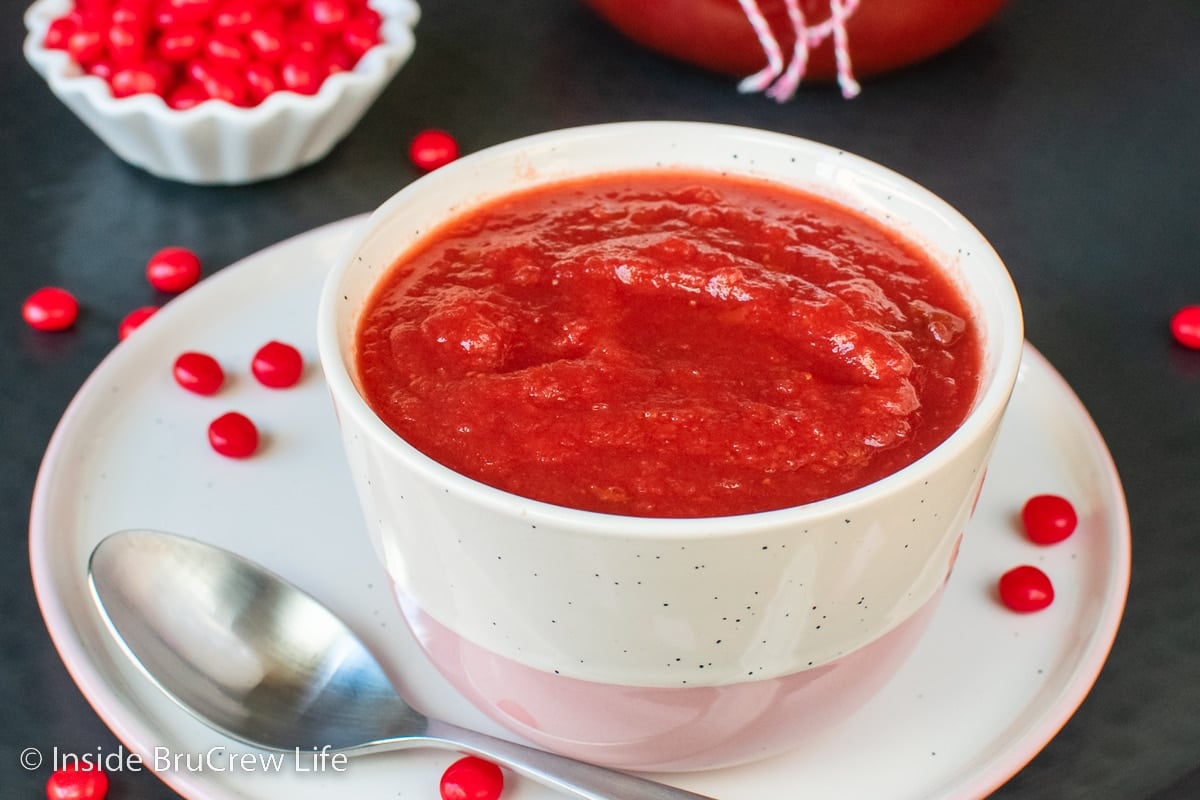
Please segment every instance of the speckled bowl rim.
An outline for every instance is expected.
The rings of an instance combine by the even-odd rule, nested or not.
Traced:
[[[920,486],[927,476],[941,470],[996,425],[1006,408],[1016,382],[1024,344],[1023,317],[1017,292],[1004,263],[980,231],[949,203],[919,184],[875,162],[834,147],[786,134],[731,125],[694,122],[637,121],[602,124],[550,131],[502,143],[468,155],[409,184],[383,203],[366,221],[343,252],[323,285],[317,317],[318,351],[329,389],[341,414],[349,414],[374,442],[434,483],[448,488],[455,496],[505,514],[556,524],[590,534],[675,539],[703,539],[750,533],[794,525],[806,520],[849,515],[864,504]],[[991,266],[987,278],[992,290],[985,296],[970,296],[970,303],[997,308],[1002,327],[988,345],[996,350],[996,368],[964,421],[948,438],[919,459],[873,483],[832,497],[799,506],[747,514],[689,518],[665,518],[610,514],[566,507],[522,497],[462,475],[416,449],[388,427],[363,399],[341,352],[337,323],[342,282],[354,265],[357,252],[395,208],[423,192],[429,181],[451,181],[467,175],[477,161],[512,158],[527,149],[614,136],[723,136],[751,148],[756,142],[789,145],[806,149],[887,184],[895,192],[911,196],[932,207],[958,230],[967,245]],[[480,203],[496,196],[490,193]]]

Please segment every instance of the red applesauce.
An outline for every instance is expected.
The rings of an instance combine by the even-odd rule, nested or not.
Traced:
[[[828,498],[882,478],[929,452],[963,421],[978,389],[981,341],[963,296],[928,256],[901,236],[838,204],[779,185],[713,174],[662,170],[579,179],[505,196],[463,213],[423,236],[388,272],[370,299],[358,325],[357,371],[368,403],[389,427],[419,450],[458,473],[518,495],[577,509],[646,517],[706,517],[767,511]]]

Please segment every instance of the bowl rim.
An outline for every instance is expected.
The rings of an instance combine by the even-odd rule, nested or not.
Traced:
[[[118,119],[144,115],[152,116],[156,123],[180,127],[212,120],[221,122],[251,125],[263,122],[289,110],[320,114],[331,110],[346,91],[355,86],[369,86],[390,79],[416,47],[413,29],[420,17],[420,10],[415,0],[368,0],[368,5],[381,14],[380,42],[364,53],[353,69],[332,74],[325,79],[315,94],[305,95],[286,90],[276,91],[254,107],[240,107],[221,101],[205,101],[187,109],[171,109],[158,94],[145,93],[119,98],[113,96],[109,84],[101,78],[83,71],[65,51],[46,48],[43,43],[49,23],[73,8],[73,0],[36,0],[26,10],[23,17],[26,31],[22,49],[27,61],[44,79],[57,96],[80,98],[108,117]]]
[[[322,286],[316,322],[319,357],[338,415],[349,414],[376,444],[431,482],[481,506],[533,523],[544,523],[590,534],[674,538],[709,538],[746,534],[851,514],[865,502],[902,492],[943,468],[996,424],[1005,410],[1016,381],[1024,344],[1023,317],[1015,286],[1001,258],[979,230],[948,202],[914,181],[882,165],[839,148],[792,135],[734,125],[679,121],[630,121],[575,127],[539,133],[494,145],[461,158],[408,184],[377,208],[344,247]],[[720,516],[681,518],[647,517],[582,510],[519,496],[458,473],[415,448],[386,425],[370,407],[357,388],[342,352],[338,326],[340,287],[355,264],[357,252],[395,210],[434,181],[449,182],[468,173],[477,163],[515,158],[525,149],[598,138],[668,136],[736,137],[740,144],[766,143],[785,144],[808,149],[887,182],[890,189],[930,204],[967,239],[989,265],[988,281],[994,290],[986,300],[997,308],[1001,324],[994,346],[996,366],[990,380],[977,392],[975,404],[955,430],[932,450],[901,468],[865,486],[807,504],[766,511]],[[474,199],[455,208],[457,214],[481,202]],[[503,193],[488,194],[483,203]]]

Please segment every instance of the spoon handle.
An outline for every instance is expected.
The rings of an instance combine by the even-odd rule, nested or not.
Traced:
[[[574,760],[465,729],[443,722],[431,720],[424,737],[428,741],[471,753],[503,765],[528,778],[582,800],[714,800],[716,799],[606,768]]]

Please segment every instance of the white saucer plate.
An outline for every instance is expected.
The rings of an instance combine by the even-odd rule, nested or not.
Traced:
[[[453,753],[417,750],[352,759],[344,772],[305,758],[285,760],[283,768],[244,768],[229,760],[256,751],[208,729],[159,693],[113,644],[88,592],[86,570],[89,552],[107,533],[126,528],[157,528],[205,539],[254,559],[300,585],[341,615],[385,661],[404,690],[424,710],[488,732],[499,732],[436,675],[408,634],[366,537],[316,356],[314,324],[319,287],[359,217],[322,227],[264,250],[217,274],[168,304],[100,364],[66,411],[45,456],[33,499],[30,534],[31,564],[38,600],[55,645],[82,693],[130,751],[154,768],[165,782],[188,798],[431,798]],[[1068,384],[1029,346],[981,499],[941,605],[917,650],[883,691],[858,713],[789,754],[739,768],[657,777],[722,800],[793,797],[801,786],[805,798],[971,798],[984,796],[1017,772],[1054,736],[1087,695],[1108,653],[1122,614],[1130,570],[1129,523],[1120,481],[1102,438]],[[1024,499],[1048,491],[1070,497],[1081,517],[1078,532],[1058,546],[1038,547],[1023,539],[1015,520]],[[1036,564],[1051,576],[1058,596],[1048,610],[1024,615],[1006,611],[994,594],[998,575],[1021,562]],[[248,370],[253,351],[273,338],[296,344],[309,362],[301,385],[274,391],[258,385]],[[255,419],[265,437],[261,451],[245,462],[223,458],[208,448],[207,423],[229,409]],[[208,351],[226,367],[227,385],[212,398],[189,394],[174,383],[170,366],[186,350]],[[505,800],[553,800],[559,794],[515,777],[505,791]]]

